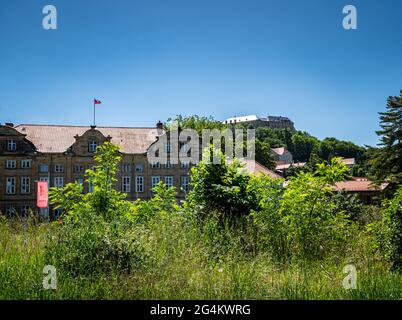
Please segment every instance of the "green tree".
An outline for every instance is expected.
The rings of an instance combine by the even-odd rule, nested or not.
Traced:
[[[275,169],[275,163],[272,154],[270,145],[267,142],[258,140],[256,138],[255,145],[255,160],[262,164],[268,168],[271,169]]]
[[[292,138],[293,146],[293,157],[295,162],[305,162],[309,161],[311,154],[315,149],[319,143],[318,139],[305,132],[300,132],[295,133]]]
[[[211,129],[209,130],[217,129],[222,130],[229,127],[221,122],[216,120],[211,116],[208,117],[195,115],[187,116],[178,115],[174,118],[169,118],[165,124],[165,127],[169,130],[174,129],[174,125],[181,129],[192,129],[196,130],[199,135],[201,135],[203,129]]]
[[[71,183],[60,189],[55,188],[51,188],[49,194],[50,202],[57,208],[61,209],[64,214],[73,217],[78,217],[83,214],[88,215],[92,214],[103,217],[105,220],[109,221],[113,219],[117,216],[129,215],[132,210],[132,205],[129,201],[125,200],[126,194],[117,191],[114,187],[117,180],[116,176],[118,165],[121,159],[119,151],[119,147],[107,142],[98,147],[94,157],[95,163],[93,169],[87,170],[85,174],[89,177],[86,182],[92,185],[94,191],[84,194],[81,183]]]
[[[380,117],[380,125],[382,129],[376,132],[380,137],[380,141],[379,148],[371,148],[370,151],[371,157],[370,162],[374,169],[375,179],[380,182],[386,180],[391,184],[391,188],[395,189],[398,185],[402,184],[402,105],[402,91],[401,89],[400,96],[388,97],[386,111],[379,113]]]
[[[235,220],[235,218],[248,215],[251,209],[257,209],[258,205],[257,194],[248,190],[248,185],[251,177],[243,170],[243,166],[235,159],[232,163],[228,164],[225,159],[221,151],[217,151],[211,146],[207,151],[210,161],[206,162],[201,162],[198,166],[191,169],[191,190],[188,197],[188,206],[201,218],[209,217],[213,212],[218,211],[223,220]],[[213,163],[213,157],[220,159],[218,164]]]

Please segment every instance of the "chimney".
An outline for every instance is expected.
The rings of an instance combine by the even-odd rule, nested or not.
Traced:
[[[5,126],[12,127],[14,127],[14,124],[12,123],[5,123]]]
[[[159,120],[156,125],[156,128],[159,129],[163,129],[163,123]]]

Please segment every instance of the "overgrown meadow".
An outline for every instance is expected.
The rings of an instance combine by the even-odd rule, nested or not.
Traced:
[[[248,175],[237,161],[227,165],[220,153],[221,164],[203,163],[191,169],[191,190],[183,203],[177,203],[175,190],[160,183],[154,190],[154,197],[149,200],[126,201],[124,195],[115,190],[115,178],[120,157],[116,146],[107,143],[97,149],[95,169],[87,172],[88,178],[94,186],[94,192],[83,194],[81,184],[68,184],[64,188],[51,190],[51,202],[64,211],[59,221],[43,222],[34,217],[23,219],[0,219],[0,299],[398,299],[402,298],[402,277],[399,271],[402,264],[402,189],[396,192],[394,198],[385,200],[380,207],[364,207],[355,197],[341,193],[333,194],[331,186],[348,175],[348,169],[336,160],[318,165],[315,172],[302,172],[290,179],[285,187],[282,180]],[[57,289],[45,289],[43,285],[43,268],[47,265],[54,265],[57,271]],[[356,268],[356,287],[350,279],[351,273],[344,266]],[[211,157],[217,155],[210,149]]]

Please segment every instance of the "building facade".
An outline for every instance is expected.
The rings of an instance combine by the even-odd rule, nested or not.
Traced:
[[[295,131],[294,123],[287,117],[275,116],[259,117],[255,115],[247,115],[249,116],[244,116],[229,118],[222,122],[225,124],[231,124],[246,123],[254,128],[263,127],[267,127],[275,129],[283,129],[287,128],[291,130],[291,131]]]
[[[189,171],[190,163],[170,164],[168,160],[164,163],[155,162],[148,164],[147,155],[148,148],[166,133],[159,122],[155,128],[131,128],[42,125],[21,125],[13,126],[13,124],[0,125],[0,212],[9,216],[27,214],[31,210],[36,213],[36,181],[47,181],[50,187],[60,188],[71,182],[83,183],[85,192],[90,192],[92,187],[87,180],[85,171],[92,168],[94,161],[93,157],[97,147],[106,141],[119,145],[122,157],[118,173],[117,190],[126,193],[128,200],[147,199],[152,196],[152,189],[159,181],[163,181],[166,185],[176,187],[179,197],[183,197],[189,188]],[[57,214],[51,208],[38,210],[41,215],[46,216]]]

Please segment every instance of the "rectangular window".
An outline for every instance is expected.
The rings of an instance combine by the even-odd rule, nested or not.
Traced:
[[[39,181],[44,182],[49,182],[49,177],[45,176],[41,176],[40,178],[39,176]]]
[[[131,172],[131,165],[129,163],[125,163],[123,164],[122,165],[122,172],[127,173]]]
[[[160,181],[160,176],[152,176],[151,179],[151,187],[154,188]]]
[[[143,176],[137,176],[136,179],[136,192],[143,192],[144,190],[144,180]]]
[[[165,144],[165,151],[166,153],[170,153],[171,151],[171,145],[172,144],[169,143]]]
[[[9,169],[15,169],[16,167],[16,160],[6,160],[6,168]]]
[[[165,166],[165,168],[169,169],[173,167],[170,161],[168,160],[167,160],[164,166]]]
[[[30,192],[30,177],[21,177],[21,194],[29,194]]]
[[[83,185],[84,180],[82,179],[84,178],[75,178],[75,182],[80,184]]]
[[[31,168],[31,160],[21,160],[21,167],[22,169],[26,169]]]
[[[74,167],[74,172],[76,173],[80,173],[84,171],[84,167],[83,164],[75,164]]]
[[[7,151],[16,151],[17,148],[17,144],[15,140],[7,140]]]
[[[29,214],[30,210],[30,206],[26,205],[22,205],[24,206],[21,206],[21,215],[23,216],[27,216]]]
[[[64,165],[60,164],[55,164],[54,168],[54,172],[59,173],[65,172],[64,171]]]
[[[88,147],[88,151],[91,152],[95,152],[97,147],[97,142],[95,140],[91,140],[90,142],[89,140]]]
[[[180,165],[181,168],[184,169],[188,169],[190,165],[189,162],[181,162]]]
[[[171,176],[165,176],[165,184],[167,188],[168,186],[168,188],[173,186],[173,177]]]
[[[63,188],[64,184],[64,178],[62,177],[55,177],[54,180],[54,187],[57,188]]]
[[[49,212],[48,208],[40,208],[39,213],[42,218],[47,218],[49,217],[49,213],[47,212]]]
[[[16,188],[16,178],[14,177],[7,177],[6,180],[6,194],[15,194]]]
[[[88,170],[90,170],[95,171],[95,166],[92,164],[91,164],[87,166]]]
[[[48,173],[49,169],[49,165],[45,164],[40,164],[39,168],[39,172],[42,173]]]
[[[94,186],[91,180],[90,182],[89,180],[88,185],[88,192],[91,193],[94,191]]]
[[[15,215],[16,211],[13,205],[7,205],[6,208],[6,213],[7,217],[13,217]]]
[[[183,191],[188,192],[189,190],[189,177],[187,176],[182,176],[181,179],[181,186],[183,190]]]
[[[126,193],[130,193],[131,191],[131,178],[129,177],[123,177],[122,180],[122,192]]]
[[[135,166],[135,170],[138,174],[139,173],[143,172],[143,165],[141,164],[136,164]]]
[[[151,164],[151,168],[160,168],[160,163],[158,162],[152,162]]]

